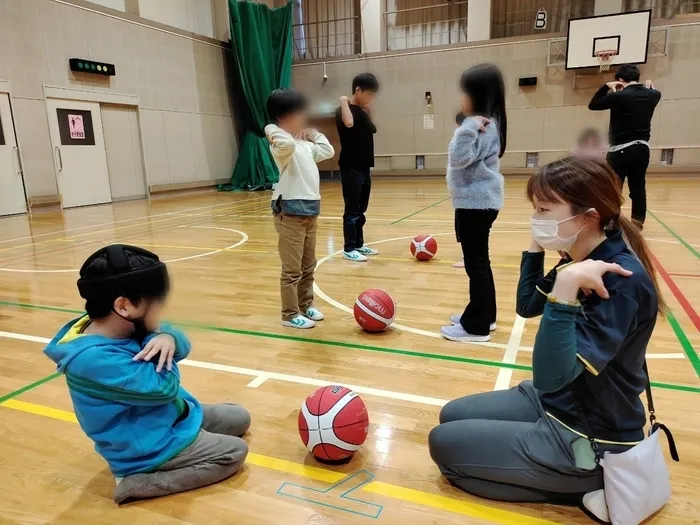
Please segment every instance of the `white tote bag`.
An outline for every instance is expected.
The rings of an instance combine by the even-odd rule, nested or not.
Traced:
[[[586,415],[582,409],[582,419],[588,436],[596,456],[596,460],[603,469],[604,481],[604,492],[609,514],[613,525],[638,525],[665,506],[670,501],[671,489],[668,470],[659,439],[662,431],[668,439],[671,457],[675,461],[680,461],[672,434],[666,426],[656,422],[648,370],[645,361],[644,370],[647,376],[646,392],[651,426],[649,436],[640,443],[623,453],[615,454],[608,452],[601,458]]]

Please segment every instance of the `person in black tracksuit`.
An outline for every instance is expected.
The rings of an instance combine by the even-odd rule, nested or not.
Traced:
[[[369,72],[355,76],[352,83],[353,97],[342,96],[336,112],[336,123],[341,145],[339,163],[345,210],[343,217],[344,247],[343,255],[345,259],[357,262],[367,261],[367,255],[376,255],[379,251],[364,245],[363,227],[366,221],[365,213],[368,207],[371,188],[370,170],[374,165],[374,135],[377,129],[371,118],[371,106],[379,89],[378,79]]]
[[[607,157],[608,162],[620,179],[622,185],[628,179],[630,198],[632,202],[632,219],[641,227],[646,219],[646,195],[645,178],[649,160],[649,145],[651,122],[654,111],[661,97],[661,93],[655,89],[650,80],[639,84],[640,74],[639,68],[632,64],[622,64],[615,73],[615,81],[604,84],[595,94],[589,104],[589,109],[595,111],[610,110],[609,140],[610,148]]]

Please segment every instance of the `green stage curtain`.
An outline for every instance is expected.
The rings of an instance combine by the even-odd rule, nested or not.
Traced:
[[[245,106],[237,109],[242,112],[242,119],[246,129],[230,184],[220,186],[219,190],[252,190],[268,188],[280,178],[269,150],[269,145],[264,133],[264,128],[268,121],[266,102],[269,95],[274,89],[290,86],[293,51],[292,28],[293,6],[290,0],[285,8],[271,9],[264,5],[249,1],[229,0],[231,37],[235,73],[238,77]]]

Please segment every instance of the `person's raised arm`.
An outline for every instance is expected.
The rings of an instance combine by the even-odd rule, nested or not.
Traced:
[[[286,166],[295,151],[296,146],[296,142],[294,137],[274,124],[270,124],[265,127],[265,133],[271,145],[271,151],[273,156],[281,166]]]
[[[171,370],[163,369],[160,373],[156,371],[156,363],[134,360],[131,355],[119,348],[100,347],[100,359],[102,363],[108,362],[109,366],[91,366],[80,369],[71,369],[66,375],[67,382],[71,388],[90,396],[135,406],[158,406],[173,402],[178,396],[180,384],[179,372],[176,366]]]
[[[614,102],[617,91],[624,86],[619,82],[615,81],[613,82],[609,82],[600,87],[594,95],[589,103],[588,110],[599,111],[611,109]]]
[[[335,155],[334,149],[324,134],[321,133],[314,129],[306,130],[306,139],[310,142],[313,158],[314,156],[314,161],[318,163],[331,158]]]
[[[617,265],[601,261],[587,260],[573,265],[557,275],[555,283],[544,310],[544,314],[536,337],[533,355],[533,384],[539,390],[546,393],[555,392],[565,387],[586,369],[595,376],[615,356],[627,333],[636,311],[629,296],[617,290],[608,291],[603,282],[603,276],[609,272],[628,277],[633,274]],[[580,289],[591,293],[595,292],[597,303],[594,307],[586,310],[586,315],[579,315],[581,306],[577,298]]]
[[[448,148],[448,164],[450,168],[463,168],[472,163],[477,156],[478,152],[477,138],[478,134],[484,132],[490,121],[483,117],[476,116],[468,119],[455,131]]]
[[[346,128],[352,128],[354,125],[354,118],[351,110],[349,106],[350,104],[350,100],[348,96],[343,96],[340,98],[341,118],[342,122]]]

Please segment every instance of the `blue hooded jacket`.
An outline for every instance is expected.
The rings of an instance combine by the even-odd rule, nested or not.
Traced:
[[[202,424],[202,409],[197,400],[180,386],[180,371],[174,362],[171,372],[165,369],[157,374],[154,362],[133,361],[133,357],[158,333],[152,333],[140,344],[134,339],[112,339],[101,335],[81,333],[90,320],[86,316],[70,322],[62,328],[44,350],[47,356],[57,363],[59,372],[65,374],[76,416],[82,429],[95,442],[95,449],[108,463],[113,474],[119,477],[155,470],[190,445],[198,435]],[[172,335],[176,342],[175,362],[186,358],[190,350],[190,343],[182,333],[166,325],[160,331]]]

